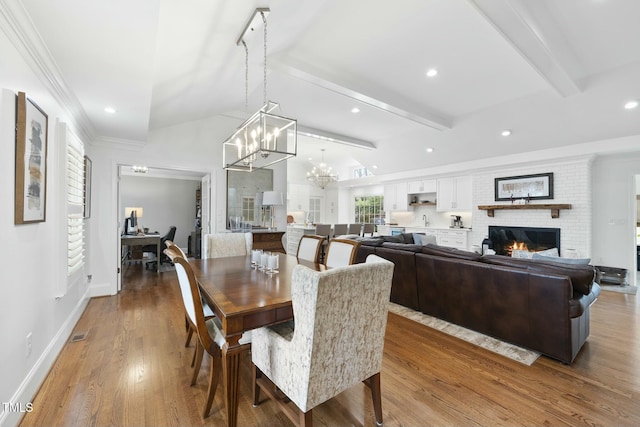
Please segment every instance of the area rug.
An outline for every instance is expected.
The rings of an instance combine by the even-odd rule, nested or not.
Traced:
[[[394,303],[389,303],[389,311],[437,330],[483,348],[526,365],[530,367],[541,354],[482,334],[442,320],[405,307]]]
[[[638,290],[638,287],[633,285],[619,286],[621,285],[603,285],[601,284],[600,286],[603,291],[608,291],[627,294],[636,295]]]

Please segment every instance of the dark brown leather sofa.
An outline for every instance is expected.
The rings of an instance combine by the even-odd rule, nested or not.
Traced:
[[[362,262],[371,252],[395,263],[391,295],[391,301],[453,323],[539,352],[568,364],[573,361],[589,335],[589,307],[599,295],[600,289],[595,280],[595,268],[589,265],[565,265],[550,261],[526,260],[494,255],[489,256],[432,245],[419,245],[386,241],[382,239],[364,239],[359,249],[355,262]]]

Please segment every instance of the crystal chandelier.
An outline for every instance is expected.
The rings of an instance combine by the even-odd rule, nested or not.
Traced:
[[[223,167],[228,170],[245,171],[251,171],[264,168],[297,155],[297,121],[292,119],[274,114],[273,111],[280,105],[267,100],[267,24],[266,15],[271,11],[267,8],[256,8],[236,43],[245,47],[245,110],[248,110],[248,48],[244,38],[248,31],[251,32],[259,23],[259,17],[264,25],[264,78],[263,82],[264,94],[264,105],[255,113],[243,122],[230,137],[223,142]]]
[[[323,190],[329,184],[338,180],[338,174],[332,174],[332,168],[324,162],[324,149],[322,149],[322,160],[318,167],[314,166],[310,172],[307,172],[307,179],[315,184]]]

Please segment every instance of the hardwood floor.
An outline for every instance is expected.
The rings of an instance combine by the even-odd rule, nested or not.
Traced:
[[[640,425],[640,312],[637,296],[604,292],[592,308],[591,335],[575,362],[569,366],[543,356],[528,367],[393,314],[389,314],[382,374],[382,401],[385,426],[453,426],[578,425],[601,426]],[[220,385],[209,418],[202,420],[201,414],[206,394],[208,363],[203,366],[196,386],[190,387],[190,363],[194,347],[184,348],[184,319],[175,272],[155,273],[144,270],[143,265],[132,265],[124,272],[122,292],[117,296],[92,299],[73,333],[88,331],[86,339],[66,345],[33,402],[34,410],[23,418],[20,426],[175,426],[226,425]],[[359,384],[313,410],[315,426],[375,426],[370,394],[364,385]],[[238,420],[238,426],[292,425],[272,402],[265,401],[256,408],[252,407],[250,387],[250,354],[243,359]]]

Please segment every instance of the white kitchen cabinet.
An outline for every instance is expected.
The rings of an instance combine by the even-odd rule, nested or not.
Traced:
[[[460,249],[467,250],[468,231],[464,230],[459,230],[451,229],[449,230],[438,230],[436,234],[436,241],[439,246],[445,246]]]
[[[437,180],[437,211],[472,211],[472,205],[471,176],[462,176],[458,177],[443,178]]]
[[[408,195],[407,182],[402,183],[388,184],[384,186],[384,208],[386,212],[397,211],[408,211]]]
[[[288,226],[286,232],[286,243],[287,245],[285,249],[287,254],[292,255],[297,255],[298,246],[301,239],[303,235],[308,234],[315,234],[315,227]]]
[[[434,178],[429,180],[424,180],[412,181],[408,183],[408,194],[434,193],[436,193],[437,189],[437,182]]]
[[[309,210],[309,204],[310,190],[308,185],[304,184],[291,184],[291,182],[288,186],[287,203],[287,210],[290,211],[305,211],[305,212]]]

